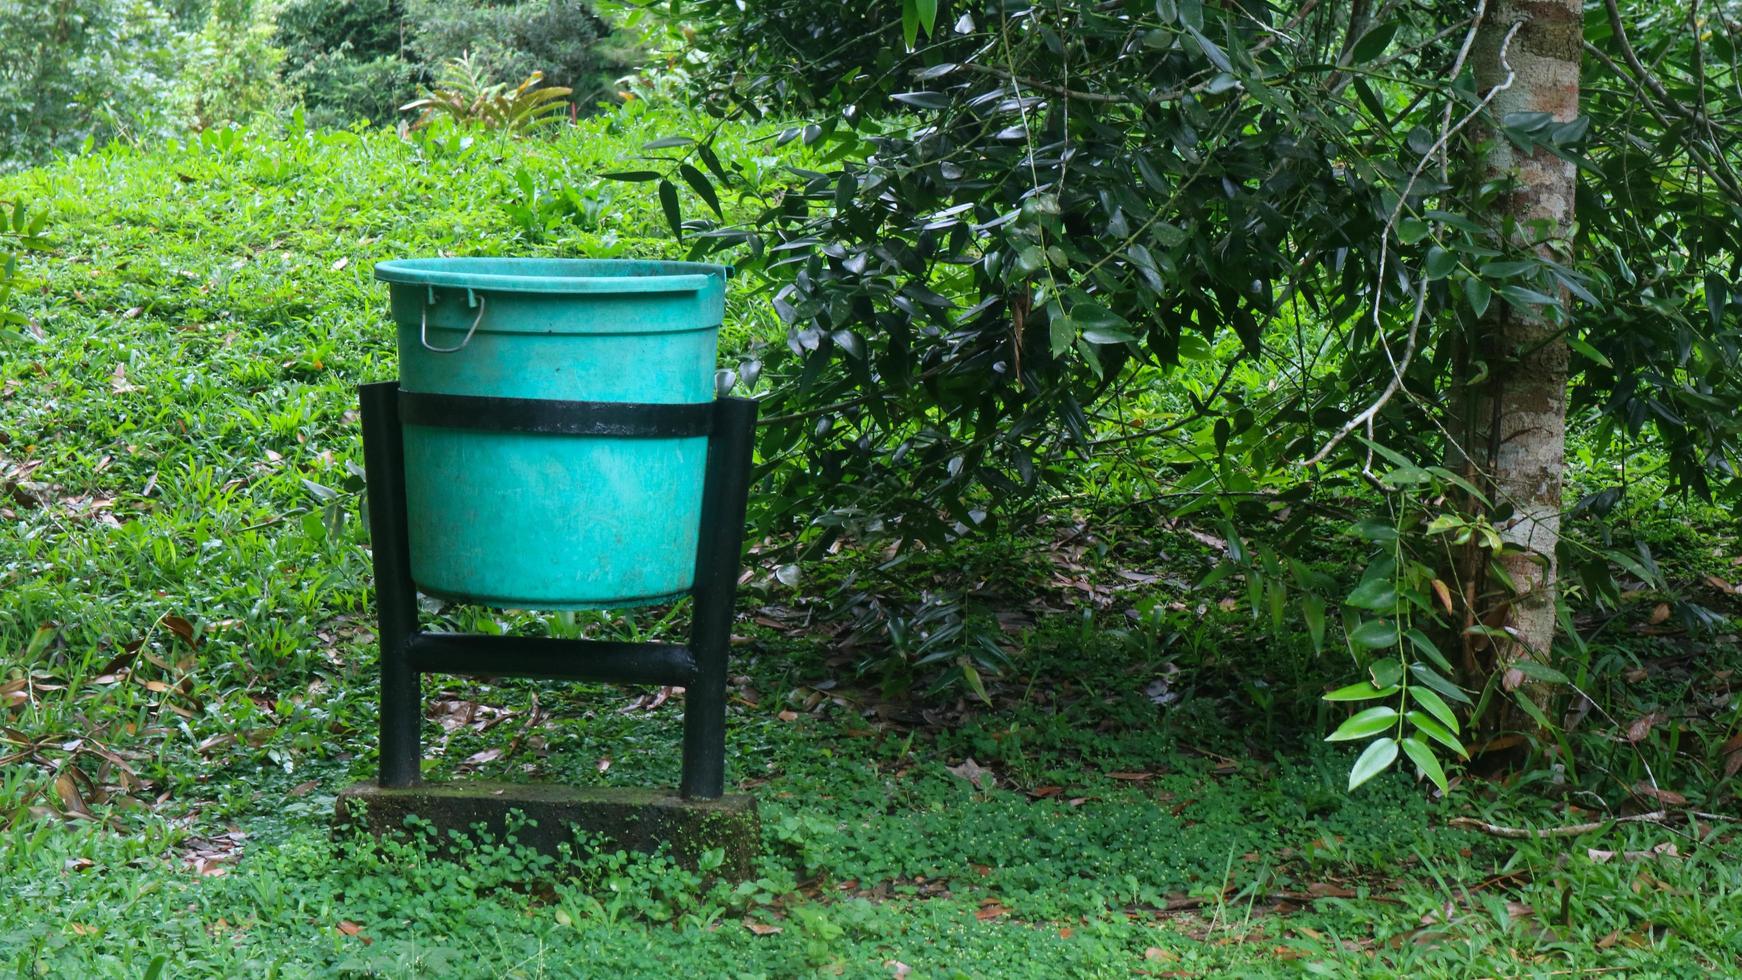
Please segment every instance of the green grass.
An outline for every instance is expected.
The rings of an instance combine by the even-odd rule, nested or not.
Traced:
[[[1635,977],[1734,971],[1742,954],[1742,862],[1732,827],[1632,823],[1571,838],[1513,841],[1446,827],[1455,815],[1535,827],[1577,823],[1648,775],[1703,810],[1734,813],[1736,790],[1718,750],[1737,724],[1735,640],[1654,630],[1655,595],[1634,598],[1602,633],[1593,681],[1615,724],[1588,724],[1555,784],[1465,781],[1442,801],[1396,771],[1348,795],[1349,753],[1317,741],[1336,716],[1316,695],[1348,669],[1313,656],[1302,638],[1263,633],[1217,589],[1196,588],[1215,560],[1186,528],[1159,529],[1165,507],[1095,508],[1149,492],[1118,459],[1086,466],[1079,535],[1062,520],[1008,530],[886,569],[853,554],[811,567],[795,592],[757,566],[735,662],[728,777],[762,799],[766,853],[753,883],[715,884],[655,857],[586,858],[557,889],[515,889],[539,861],[504,844],[448,864],[414,841],[382,850],[331,835],[333,795],[374,766],[373,634],[366,539],[357,517],[355,385],[396,373],[384,290],[368,276],[373,260],[426,253],[677,256],[650,184],[600,182],[650,140],[703,127],[678,110],[637,106],[538,141],[399,140],[387,133],[224,133],[182,145],[112,149],[5,179],[0,194],[54,210],[53,250],[31,259],[30,338],[0,347],[0,922],[0,964],[26,975],[139,976],[161,957],[164,975],[790,975],[911,976],[1546,975],[1599,968]],[[429,684],[428,775],[635,785],[674,783],[681,701],[637,708],[637,692],[585,686],[451,680]],[[955,615],[1010,648],[1003,675],[986,677],[992,701],[899,696],[930,677],[911,657],[868,656],[888,615],[920,615],[929,590],[966,596]],[[1634,497],[1613,527],[1651,541],[1678,582],[1726,572],[1733,541],[1712,511]],[[588,614],[564,621],[447,607],[430,615],[457,628],[656,635],[672,622]],[[779,329],[744,282],[735,282],[723,344],[729,355]],[[773,129],[726,131],[720,151],[764,168],[801,149],[757,141]],[[1587,850],[1643,851],[1673,842],[1679,855],[1597,862]],[[1641,713],[1671,714],[1633,746],[1615,735]],[[1344,575],[1354,546],[1339,539],[1311,559]],[[957,774],[970,758],[994,777],[979,788]],[[1001,631],[997,613],[1032,614]],[[1169,411],[1160,394],[1138,410]]]

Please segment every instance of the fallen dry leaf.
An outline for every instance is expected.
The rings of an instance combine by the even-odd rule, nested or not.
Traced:
[[[887,969],[891,970],[891,976],[899,980],[908,976],[912,970],[912,966],[897,960],[891,959],[883,962],[883,966]]]
[[[1681,857],[1674,842],[1663,842],[1647,850],[1624,851],[1620,852],[1591,848],[1587,849],[1587,857],[1595,863],[1606,863],[1618,856],[1627,861],[1644,860],[1660,857]]]
[[[781,933],[783,931],[782,927],[775,925],[757,922],[747,922],[746,926],[754,935],[763,936]]]
[[[1450,590],[1446,582],[1436,578],[1431,581],[1432,588],[1448,615],[1452,615],[1455,611]]]
[[[989,785],[996,785],[996,776],[992,771],[979,765],[971,756],[958,766],[946,767],[946,771],[969,782],[977,788],[984,789]]]
[[[127,377],[125,364],[118,363],[110,376],[110,386],[113,393],[118,394],[123,394],[141,390],[136,386],[130,383]]]
[[[1660,788],[1642,780],[1632,787],[1632,791],[1641,798],[1654,800],[1670,806],[1678,806],[1686,803],[1687,799],[1683,794]]]
[[[1634,721],[1629,727],[1625,739],[1629,743],[1638,743],[1647,737],[1654,726],[1664,720],[1662,716],[1656,712],[1650,712]]]
[[[1666,603],[1659,603],[1653,609],[1649,617],[1649,623],[1652,625],[1658,625],[1668,620],[1670,616],[1670,606]]]
[[[180,638],[190,646],[197,648],[193,626],[189,621],[179,616],[171,615],[165,615],[160,621],[164,627]]]
[[[797,713],[791,710],[783,710],[777,713],[777,718],[784,722],[791,722],[796,721],[798,717]]]
[[[64,771],[55,778],[54,786],[57,795],[67,813],[78,816],[90,817],[91,815],[75,779],[70,773]]]
[[[361,926],[356,923],[346,920],[338,923],[336,927],[344,935],[357,938],[366,945],[372,944],[372,939],[364,934]]]

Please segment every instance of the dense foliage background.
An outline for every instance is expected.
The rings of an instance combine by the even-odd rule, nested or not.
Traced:
[[[341,128],[362,121],[393,125],[421,87],[436,82],[444,65],[467,54],[490,81],[516,83],[538,70],[545,84],[571,88],[575,110],[586,113],[614,92],[613,81],[640,59],[637,34],[616,34],[608,21],[582,0],[287,0],[19,0],[0,9],[0,169],[41,162],[55,154],[118,139],[136,142],[302,110],[311,124]]]
[[[0,897],[0,959],[28,972],[148,974],[178,949],[214,974],[315,970],[559,972],[552,949],[645,972],[653,960],[902,975],[923,951],[922,973],[1261,972],[1300,957],[1322,972],[1725,971],[1738,955],[1734,820],[1742,757],[1736,524],[1742,169],[1742,2],[1523,2],[881,0],[840,9],[801,0],[699,0],[624,8],[556,0],[23,0],[0,7],[0,504],[0,870],[24,886]],[[744,887],[606,851],[551,895],[497,889],[537,865],[509,848],[482,851],[450,876],[415,843],[392,853],[330,845],[330,794],[371,768],[375,678],[353,386],[396,371],[372,261],[424,253],[716,258],[734,263],[718,384],[762,400],[757,480],[732,682],[732,780],[768,801],[767,860]],[[671,778],[674,692],[431,680],[428,774],[648,786]],[[1486,422],[1509,381],[1544,363],[1568,398],[1564,460],[1543,483],[1558,540],[1521,548]],[[542,615],[430,602],[425,619],[452,630],[648,640],[680,630],[686,611]],[[1523,54],[1582,70],[1576,114],[1497,107]],[[1574,224],[1522,218],[1519,158],[1570,177]],[[1528,647],[1510,613],[1529,592],[1552,620]],[[1541,326],[1529,350],[1497,341],[1497,321]],[[1517,587],[1519,569],[1559,571],[1547,591]]]

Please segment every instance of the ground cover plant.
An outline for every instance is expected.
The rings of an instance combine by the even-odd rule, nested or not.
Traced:
[[[681,256],[667,201],[734,220],[767,205],[783,165],[813,168],[827,148],[776,139],[784,122],[722,124],[641,101],[538,140],[437,125],[409,136],[260,125],[136,149],[115,146],[5,180],[0,195],[47,216],[45,251],[23,255],[18,336],[0,354],[0,843],[0,961],[23,973],[84,975],[708,973],[892,976],[1535,974],[1596,969],[1665,977],[1735,969],[1742,947],[1735,813],[1738,643],[1719,617],[1734,609],[1737,543],[1725,513],[1667,493],[1651,446],[1618,460],[1576,435],[1571,479],[1578,498],[1609,492],[1617,465],[1628,475],[1601,520],[1568,526],[1605,547],[1648,548],[1610,606],[1579,602],[1568,613],[1588,648],[1580,706],[1546,766],[1517,776],[1459,773],[1445,795],[1396,768],[1349,795],[1346,746],[1320,740],[1351,713],[1320,695],[1363,676],[1322,653],[1298,622],[1273,628],[1230,563],[1265,536],[1310,533],[1302,571],[1352,587],[1374,541],[1345,531],[1385,512],[1385,496],[1360,489],[1286,499],[1253,514],[1194,509],[1192,474],[1223,435],[1187,432],[1158,456],[1127,451],[1131,420],[1178,417],[1217,387],[1264,388],[1264,374],[1200,359],[1149,383],[1123,414],[1086,420],[1106,444],[1041,508],[938,547],[890,551],[840,535],[806,554],[770,537],[752,551],[734,668],[729,780],[763,799],[766,854],[753,881],[733,886],[646,856],[576,856],[562,886],[517,888],[543,861],[498,841],[448,864],[415,837],[383,850],[331,834],[333,794],[373,772],[373,642],[353,385],[395,373],[383,291],[368,278],[372,260],[429,253]],[[430,693],[428,774],[633,785],[674,782],[680,699],[662,691],[447,680]],[[750,394],[787,382],[761,366],[788,335],[751,276],[730,297],[722,368]],[[433,606],[428,617],[464,630],[659,637],[683,616],[532,616]],[[743,182],[713,199],[663,156],[710,164],[671,134],[707,132]]]

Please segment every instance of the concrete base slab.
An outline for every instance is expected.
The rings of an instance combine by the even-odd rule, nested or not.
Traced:
[[[360,825],[376,836],[404,831],[406,818],[413,815],[432,825],[439,839],[448,839],[450,830],[468,834],[480,825],[491,838],[502,839],[510,811],[518,811],[535,823],[517,829],[516,841],[554,857],[565,843],[576,855],[585,852],[576,842],[574,829],[607,838],[612,848],[651,853],[664,843],[674,861],[695,869],[704,850],[722,848],[726,858],[716,873],[736,881],[751,876],[760,846],[760,824],[753,796],[730,795],[717,800],[686,800],[668,790],[466,781],[387,789],[368,782],[351,785],[336,800],[338,826]]]

